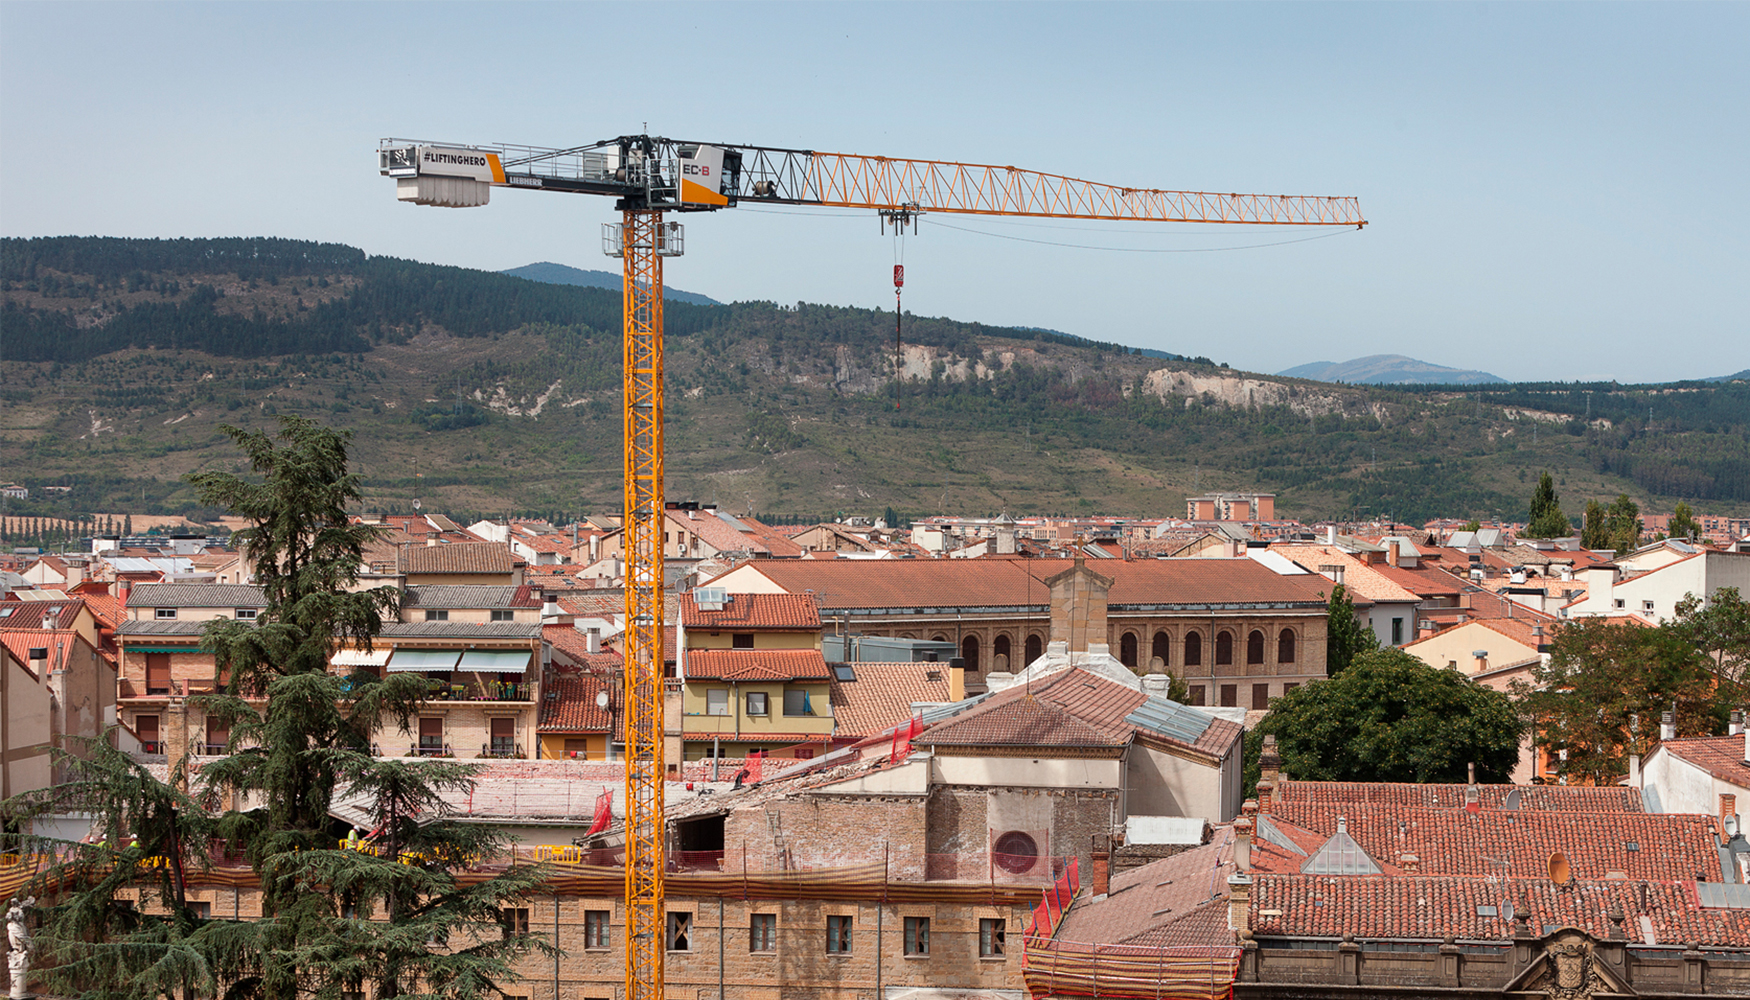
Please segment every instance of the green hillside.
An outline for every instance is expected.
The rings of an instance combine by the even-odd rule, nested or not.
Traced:
[[[1650,509],[1668,509],[1681,497],[1707,512],[1750,511],[1750,386],[1740,383],[1361,387],[1241,373],[1205,362],[1153,358],[1114,343],[908,315],[904,377],[896,407],[891,313],[809,304],[667,305],[669,494],[777,515],[846,512],[1121,512],[1176,515],[1190,490],[1253,488],[1277,492],[1284,516],[1523,516],[1538,470],[1554,472],[1568,513],[1626,490]],[[269,239],[147,241],[98,238],[1,240],[0,477],[38,488],[11,513],[182,512],[195,504],[183,473],[236,460],[218,425],[267,426],[278,413],[301,412],[353,430],[373,507],[404,510],[419,495],[428,508],[466,513],[615,511],[620,500],[619,295],[613,291],[532,282],[501,274],[374,257],[344,246]],[[72,490],[38,501],[48,484]]]

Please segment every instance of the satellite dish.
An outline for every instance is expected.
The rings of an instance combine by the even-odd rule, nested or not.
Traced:
[[[597,708],[605,710],[609,704],[609,696],[606,690],[598,691],[595,701]]]
[[[1549,877],[1552,882],[1559,885],[1566,885],[1570,880],[1571,873],[1568,860],[1563,852],[1558,851],[1552,854],[1548,862]]]

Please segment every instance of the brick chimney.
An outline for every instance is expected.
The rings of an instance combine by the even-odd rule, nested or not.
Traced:
[[[1254,825],[1251,819],[1242,816],[1234,822],[1235,843],[1233,857],[1236,870],[1241,873],[1249,874],[1252,870],[1251,857],[1251,850]]]
[[[1719,793],[1719,816],[1722,822],[1730,820],[1737,815],[1735,806],[1736,798],[1735,793]]]
[[[1110,862],[1110,852],[1106,850],[1094,850],[1091,855],[1091,890],[1094,896],[1102,896],[1109,894]]]
[[[1464,807],[1466,811],[1474,814],[1480,812],[1480,790],[1476,781],[1476,771],[1474,762],[1467,765],[1468,781],[1465,791]]]
[[[1258,812],[1268,814],[1273,810],[1280,780],[1280,759],[1274,734],[1265,734],[1260,755],[1260,778],[1256,790]]]
[[[1249,922],[1249,898],[1252,881],[1251,875],[1236,872],[1228,877],[1227,882],[1229,893],[1228,907],[1229,925],[1230,930],[1243,935],[1250,933]]]
[[[1416,854],[1406,852],[1399,855],[1398,866],[1405,875],[1414,875],[1419,874],[1420,860]]]

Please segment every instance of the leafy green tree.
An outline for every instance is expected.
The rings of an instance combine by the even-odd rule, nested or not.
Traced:
[[[1535,727],[1537,742],[1551,753],[1554,770],[1568,779],[1598,783],[1612,782],[1627,771],[1627,756],[1646,753],[1657,738],[1663,711],[1674,710],[1679,737],[1707,735],[1721,731],[1728,708],[1720,697],[1709,663],[1692,643],[1674,630],[1583,617],[1560,626],[1552,639],[1549,663],[1531,666],[1531,681],[1516,681],[1512,688]]]
[[[1611,545],[1618,555],[1625,554],[1639,545],[1643,528],[1638,505],[1625,494],[1620,494],[1608,509],[1608,517]]]
[[[1661,625],[1692,645],[1710,661],[1721,685],[1720,697],[1734,706],[1741,705],[1746,693],[1750,693],[1750,602],[1744,601],[1737,587],[1721,587],[1705,600],[1690,593],[1677,603],[1675,618]]]
[[[1680,500],[1677,504],[1672,517],[1669,522],[1669,535],[1673,538],[1683,540],[1693,540],[1699,537],[1701,530],[1699,523],[1695,520],[1692,510],[1686,502]]]
[[[464,886],[456,873],[504,854],[500,838],[478,825],[420,821],[440,812],[441,794],[471,787],[475,766],[372,757],[371,738],[389,720],[404,730],[427,690],[423,677],[329,672],[329,656],[343,643],[368,649],[399,598],[394,588],[354,591],[371,527],[350,523],[345,510],[360,499],[359,477],[347,471],[346,436],[299,417],[283,417],[278,437],[226,428],[247,456],[259,482],[215,471],[190,476],[203,502],[226,507],[251,522],[236,538],[252,561],[267,604],[255,623],[221,620],[207,625],[202,646],[213,653],[222,688],[198,707],[230,723],[234,753],[202,769],[196,801],[232,792],[245,807],[209,818],[185,795],[157,784],[127,757],[99,751],[71,791],[54,789],[20,804],[28,814],[76,803],[97,813],[114,846],[126,830],[150,841],[148,846],[89,851],[47,873],[44,885],[72,886],[51,904],[40,938],[59,960],[46,974],[57,993],[92,1000],[168,996],[298,1000],[364,990],[373,996],[496,997],[516,958],[548,944],[500,933],[499,908],[535,889],[545,873],[520,866]],[[239,846],[260,880],[262,918],[241,923],[202,919],[183,900],[181,870],[204,862],[209,836]],[[329,810],[339,792],[364,802],[378,833],[375,851],[341,850]],[[146,886],[162,908],[129,910],[118,895],[138,881],[133,862],[142,849],[169,860],[176,878]]]
[[[1395,647],[1360,654],[1341,674],[1297,688],[1276,700],[1256,732],[1275,735],[1284,772],[1296,780],[1417,782],[1457,782],[1466,780],[1468,764],[1476,763],[1480,781],[1505,781],[1517,763],[1524,724],[1508,695],[1482,686],[1454,670],[1431,667]]]
[[[1480,530],[1481,526],[1480,521],[1473,519],[1468,521],[1467,521],[1463,530],[1474,532]]]
[[[1604,506],[1594,500],[1589,500],[1586,506],[1581,541],[1582,547],[1591,550],[1604,550],[1612,547],[1608,515]]]
[[[1333,588],[1328,601],[1327,624],[1327,675],[1334,677],[1350,665],[1358,655],[1379,649],[1379,640],[1372,630],[1361,622],[1345,586],[1340,583]]]
[[[1528,538],[1548,538],[1565,537],[1571,533],[1571,526],[1566,516],[1562,513],[1551,474],[1546,470],[1541,476],[1531,501],[1529,522],[1525,534]]]

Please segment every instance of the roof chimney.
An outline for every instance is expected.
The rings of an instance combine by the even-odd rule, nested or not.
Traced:
[[[1662,714],[1661,721],[1660,737],[1661,741],[1670,741],[1676,739],[1676,728],[1674,711],[1667,710]]]
[[[950,657],[948,661],[949,671],[949,701],[954,702],[964,701],[966,697],[965,670],[965,660],[961,657]]]
[[[547,594],[544,598],[541,611],[541,615],[543,619],[560,617],[563,613],[555,595]]]
[[[1743,715],[1742,710],[1735,709],[1730,712],[1728,735],[1740,735],[1744,730]]]
[[[1467,764],[1468,782],[1464,794],[1465,798],[1464,807],[1466,811],[1474,814],[1480,812],[1480,790],[1476,782],[1476,770],[1474,762]]]
[[[1228,877],[1229,900],[1228,912],[1230,929],[1243,935],[1249,935],[1249,898],[1252,879],[1248,874],[1236,872]]]
[[[123,579],[118,582],[118,595],[120,603],[125,611],[128,606],[131,594],[132,584],[131,580]]]
[[[1629,768],[1628,783],[1630,787],[1642,787],[1641,764],[1641,758],[1639,754],[1629,754]]]
[[[1252,868],[1250,856],[1254,823],[1250,818],[1243,816],[1234,822],[1235,840],[1233,858],[1236,870],[1241,873],[1249,874]]]
[[[1389,539],[1385,541],[1386,549],[1386,556],[1388,565],[1395,567],[1400,566],[1400,557],[1397,539]]]
[[[1092,868],[1091,891],[1095,897],[1109,894],[1110,854],[1108,850],[1095,850],[1091,855]]]
[[[601,630],[598,628],[590,628],[585,631],[586,647],[586,651],[591,654],[596,654],[601,652]]]
[[[30,647],[28,651],[28,658],[34,670],[40,675],[48,657],[48,649],[45,647]]]

